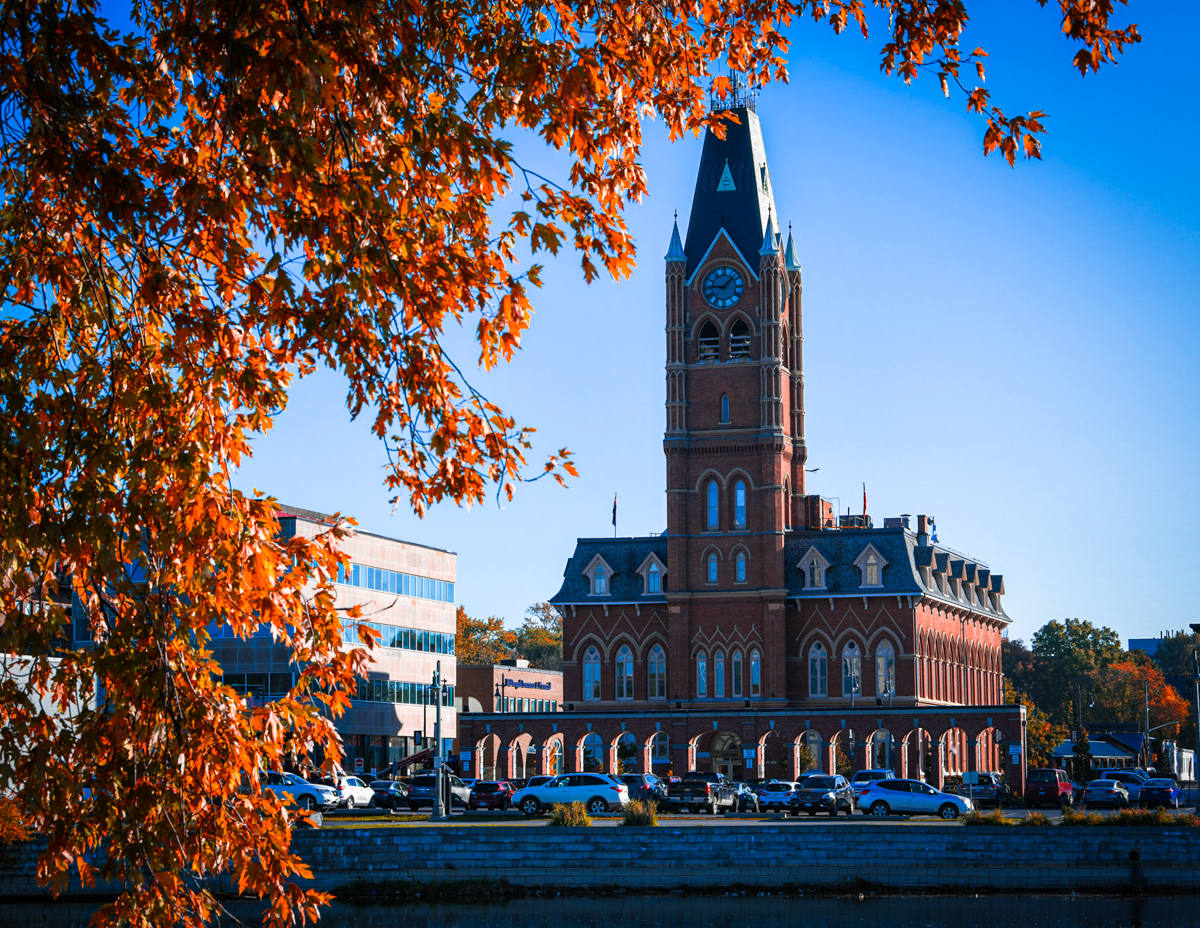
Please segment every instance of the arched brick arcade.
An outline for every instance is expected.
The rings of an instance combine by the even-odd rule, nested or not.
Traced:
[[[926,780],[941,788],[947,778],[968,771],[1001,771],[1023,792],[1025,723],[1023,707],[965,707],[894,710],[867,709],[694,712],[669,710],[660,714],[624,715],[619,713],[465,714],[460,717],[460,741],[472,757],[471,771],[463,775],[524,777],[578,771],[680,773],[693,769],[716,770],[739,780],[757,777],[792,778],[797,775],[801,748],[807,748],[817,770],[832,771],[843,758],[852,770],[888,766],[899,776]]]

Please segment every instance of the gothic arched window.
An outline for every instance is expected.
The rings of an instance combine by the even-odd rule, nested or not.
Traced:
[[[732,667],[732,697],[741,697],[743,692],[742,679],[742,652],[735,650],[732,655],[731,659]]]
[[[628,646],[623,646],[619,649],[616,659],[616,699],[633,699],[633,655]]]
[[[739,479],[735,484],[734,493],[734,523],[736,527],[743,528],[746,526],[746,486],[744,481]]]
[[[715,325],[710,321],[706,321],[701,328],[699,334],[699,362],[720,362],[720,335]]]
[[[730,420],[730,409],[729,398],[727,394],[723,394],[721,398],[720,419],[721,423],[728,423]]]
[[[595,647],[589,647],[585,653],[583,661],[583,700],[597,700],[601,699],[600,674],[600,655]]]
[[[810,648],[809,657],[809,673],[810,697],[824,697],[828,695],[828,659],[826,650],[822,644],[816,643]]]
[[[648,682],[647,699],[666,699],[666,676],[665,653],[660,645],[655,645],[650,651],[648,663]]]
[[[708,692],[707,683],[707,653],[703,650],[698,653],[696,660],[696,693],[698,698],[702,698],[706,697]]]
[[[714,694],[715,698],[725,698],[725,656],[723,650],[718,650],[714,656]]]
[[[718,576],[717,555],[711,552],[707,557],[707,583],[714,584],[718,582]]]
[[[895,695],[895,652],[891,644],[885,641],[878,646],[876,652],[876,696]]]
[[[719,489],[716,480],[711,480],[708,485],[706,492],[707,512],[706,525],[709,530],[715,530],[719,528]]]
[[[745,552],[738,551],[735,560],[735,581],[739,583],[746,583],[746,557]]]
[[[861,695],[861,655],[858,645],[852,640],[843,647],[842,658],[843,696],[856,695]]]
[[[730,360],[742,360],[749,359],[751,355],[751,334],[749,328],[743,319],[738,319],[730,329],[729,356]]]
[[[669,737],[665,732],[659,731],[651,738],[651,759],[652,763],[667,763],[670,759],[670,749]]]
[[[755,697],[761,696],[761,664],[760,653],[756,648],[750,652],[750,696]]]

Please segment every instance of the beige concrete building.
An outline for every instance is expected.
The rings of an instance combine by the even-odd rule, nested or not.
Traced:
[[[359,681],[357,697],[338,723],[345,749],[344,768],[369,774],[432,744],[435,704],[427,692],[439,660],[443,681],[452,687],[442,704],[443,749],[449,754],[458,728],[453,687],[458,679],[454,652],[456,555],[448,551],[359,531],[342,543],[353,567],[337,580],[337,607],[362,606],[362,619],[345,622],[347,647],[356,646],[358,622],[370,623],[381,635],[368,675]],[[244,641],[218,639],[213,643],[227,683],[265,700],[288,691],[296,670],[289,649],[266,638]],[[314,536],[334,521],[330,515],[281,505],[278,515],[283,537]]]

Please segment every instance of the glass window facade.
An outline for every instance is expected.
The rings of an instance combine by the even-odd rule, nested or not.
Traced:
[[[362,644],[358,631],[358,625],[365,625],[377,632],[380,637],[378,643],[380,647],[446,654],[454,654],[454,636],[421,629],[409,628],[376,622],[356,621],[352,619],[343,619],[343,641],[347,644]]]
[[[352,564],[349,570],[339,565],[338,582],[345,585],[398,595],[402,595],[448,603],[454,603],[454,583],[385,569],[356,564]]]

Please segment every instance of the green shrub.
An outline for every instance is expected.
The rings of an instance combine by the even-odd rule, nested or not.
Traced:
[[[1169,827],[1200,827],[1200,818],[1190,813],[1169,813],[1162,809],[1147,810],[1139,809],[1126,809],[1118,812],[1104,821],[1105,824],[1118,826]]]
[[[657,806],[654,802],[634,800],[626,804],[622,824],[626,826],[658,826],[657,811]]]
[[[552,826],[590,826],[592,821],[587,814],[586,808],[582,802],[574,802],[565,804],[554,804],[551,808],[548,824]]]
[[[1010,826],[1018,824],[1017,820],[1005,817],[1001,810],[997,809],[986,813],[976,810],[967,813],[962,819],[963,825],[977,826],[981,825],[1000,826]]]
[[[1040,827],[1046,827],[1052,824],[1051,820],[1044,814],[1038,811],[1031,811],[1024,819],[1020,820],[1016,823],[1023,826]]]
[[[1063,810],[1063,816],[1060,824],[1067,826],[1092,826],[1103,825],[1107,823],[1105,819],[1096,812],[1090,812],[1082,813],[1078,812],[1072,807],[1067,806]]]

